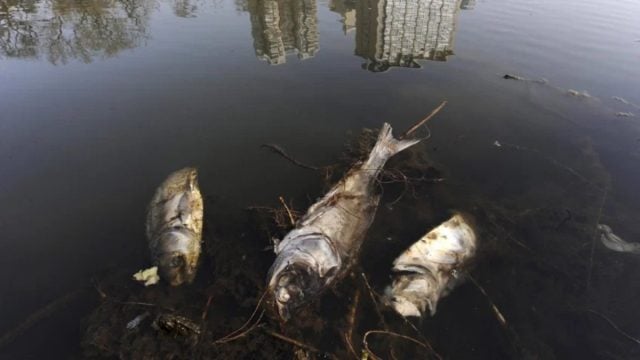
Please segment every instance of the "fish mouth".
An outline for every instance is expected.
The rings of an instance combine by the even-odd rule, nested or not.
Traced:
[[[197,270],[199,254],[199,248],[194,249],[193,244],[197,244],[194,238],[193,233],[186,229],[174,229],[161,234],[158,243],[158,252],[155,257],[155,263],[159,268],[162,279],[174,287],[185,283],[190,283],[194,280]]]
[[[304,305],[311,301],[313,296],[317,294],[320,288],[320,278],[312,269],[304,264],[297,263],[286,266],[282,271],[278,273],[270,291],[278,314],[281,319],[286,322]]]
[[[190,257],[188,253],[179,251],[174,251],[159,255],[157,262],[157,266],[159,267],[161,278],[172,286],[178,286],[184,283],[191,283],[195,278],[197,268],[191,265]]]

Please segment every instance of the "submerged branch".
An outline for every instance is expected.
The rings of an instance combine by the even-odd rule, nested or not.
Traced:
[[[295,346],[311,352],[317,353],[320,351],[319,350],[312,346],[301,342],[301,341],[296,340],[279,333],[275,332],[271,330],[265,330],[266,333],[271,336],[286,342]]]
[[[291,156],[281,147],[275,144],[262,144],[261,147],[268,149],[279,155],[283,157],[294,164],[298,166],[306,169],[318,171],[327,168],[325,167],[318,167],[306,164],[301,162],[297,160]]]
[[[378,334],[387,335],[409,341],[422,347],[428,351],[433,355],[440,359],[441,357],[435,352],[431,346],[411,337],[397,333],[385,330],[370,330],[365,333],[363,340],[363,346],[365,350],[369,355],[375,359],[382,359],[374,354],[370,348],[369,348],[367,339],[370,335],[374,334]]]
[[[243,336],[257,327],[264,314],[264,309],[260,314],[257,321],[251,326],[251,322],[260,308],[264,299],[268,292],[265,290],[261,296],[253,312],[249,318],[241,327],[222,337],[214,341],[214,344],[225,343],[234,340]]]
[[[491,306],[496,318],[503,327],[507,327],[507,322],[504,316],[492,300],[481,285],[477,282],[473,276],[469,275],[469,277],[472,282],[485,297]]]
[[[355,328],[356,319],[357,311],[359,306],[360,298],[360,289],[356,289],[353,299],[352,304],[347,320],[347,327],[348,325],[347,331],[344,335],[345,341],[347,346],[349,350],[356,359],[359,359],[357,352],[353,346],[353,335]]]
[[[595,311],[596,310],[587,309],[586,311],[588,312],[596,315],[608,322],[608,324],[620,334],[639,345],[640,345],[640,339],[634,337],[622,330],[610,319],[606,316],[600,313]]]
[[[282,196],[279,196],[279,200],[285,209],[290,221],[291,226],[294,226],[296,222],[295,219],[294,214],[293,216],[292,212]]]
[[[77,289],[50,302],[30,315],[17,326],[13,329],[8,331],[0,337],[0,349],[14,341],[18,337],[28,330],[37,323],[51,315],[80,295],[84,289]]]

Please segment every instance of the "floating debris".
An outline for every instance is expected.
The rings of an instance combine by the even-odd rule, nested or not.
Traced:
[[[502,77],[505,79],[518,80],[522,81],[526,80],[526,79],[517,75],[506,74]]]
[[[627,100],[627,99],[617,96],[613,96],[612,99],[621,103],[628,106],[638,109],[640,109],[640,105],[639,105]]]
[[[502,144],[497,140],[492,144],[496,147],[502,147]]]
[[[536,79],[531,79],[511,74],[505,74],[502,79],[515,80],[519,81],[532,82],[542,84],[547,84],[548,80],[544,78]]]
[[[626,105],[630,105],[629,101],[628,101],[625,99],[621,97],[616,96],[612,96],[612,99],[616,101],[620,102]]]
[[[127,323],[126,327],[128,330],[132,330],[138,327],[143,320],[147,318],[150,314],[149,312],[145,312],[135,317],[134,319]]]
[[[201,332],[200,326],[190,319],[185,317],[172,314],[160,314],[152,324],[155,329],[173,337],[182,337],[186,338],[198,336]]]
[[[584,90],[582,91],[583,92],[572,89],[568,89],[566,92],[568,95],[573,96],[579,98],[591,98],[593,97]]]
[[[160,278],[158,274],[158,266],[153,266],[153,267],[146,269],[141,270],[134,274],[133,277],[134,280],[144,283],[145,286],[155,285],[159,282]]]
[[[428,308],[431,315],[435,314],[438,301],[452,290],[458,282],[460,269],[474,256],[476,248],[476,234],[467,215],[457,214],[428,233],[410,247],[394,261],[393,271],[394,275],[392,285],[385,290],[385,302],[392,307],[401,315],[405,317],[422,317]]]
[[[634,117],[635,115],[634,113],[628,112],[617,112],[615,115],[618,117]]]
[[[376,179],[390,157],[419,142],[419,140],[398,140],[393,137],[391,125],[385,123],[380,131],[377,142],[364,163],[357,165],[321,199],[310,207],[295,229],[288,233],[283,240],[276,245],[275,250],[277,257],[269,272],[268,279],[268,290],[280,317],[285,321],[289,319],[293,312],[308,302],[345,275],[354,263],[366,233],[372,222],[381,196],[375,192]]]
[[[154,264],[158,266],[163,279],[175,287],[185,282],[191,283],[195,277],[201,250],[201,246],[203,219],[203,200],[197,182],[197,170],[193,168],[185,168],[171,174],[157,190],[149,206],[146,228],[146,232]]]
[[[635,254],[640,254],[640,243],[633,243],[627,242],[618,236],[613,233],[611,228],[607,225],[603,224],[599,224],[598,229],[601,234],[600,239],[604,246],[612,250],[619,252],[625,252]]]

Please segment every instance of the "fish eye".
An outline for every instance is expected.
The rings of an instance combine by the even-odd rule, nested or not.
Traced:
[[[179,267],[183,265],[184,265],[185,261],[183,256],[177,255],[172,258],[170,264],[168,264],[172,267]]]

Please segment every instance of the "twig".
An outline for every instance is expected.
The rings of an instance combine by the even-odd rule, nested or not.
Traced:
[[[310,165],[305,164],[297,160],[291,156],[283,149],[279,146],[275,144],[262,144],[261,147],[268,149],[279,155],[283,157],[294,164],[300,167],[307,169],[318,171],[323,169],[323,167],[318,167]]]
[[[109,300],[119,304],[126,305],[146,306],[147,307],[158,307],[158,305],[157,304],[142,302],[126,301],[122,301],[111,299]],[[173,311],[173,309],[169,308],[166,309]]]
[[[270,213],[274,222],[277,227],[282,229],[286,229],[290,228],[290,218],[286,210],[278,208],[274,208],[263,206],[251,206],[246,208],[247,210],[264,211]],[[291,216],[295,217],[297,216],[295,212],[291,210]]]
[[[365,333],[363,340],[363,346],[366,352],[375,359],[382,359],[376,355],[370,349],[368,345],[367,339],[369,335],[374,334],[381,334],[388,335],[406,340],[414,343],[424,348],[432,353],[435,353],[432,348],[428,345],[414,338],[404,335],[389,331],[385,330],[370,330]]]
[[[380,297],[371,287],[367,278],[365,274],[361,273],[362,277],[367,288],[374,305],[374,308],[384,327],[385,331],[390,330],[381,312],[378,307],[376,297]],[[433,355],[438,359],[443,359],[432,347],[429,342],[422,334],[419,329],[408,320],[402,316],[402,320],[408,325],[415,331],[417,335],[423,339],[424,343],[428,344],[431,350]]]
[[[258,302],[253,312],[249,318],[241,327],[222,337],[214,341],[214,344],[228,342],[227,340],[230,338],[236,339],[238,334],[242,334],[246,333],[245,329],[249,326],[254,317],[258,311],[266,295],[268,290],[265,290]],[[265,311],[262,311],[256,324],[252,325],[249,330],[253,330],[257,324],[261,319]]]
[[[98,281],[94,279],[92,279],[93,285],[96,290],[102,299],[106,299],[107,297],[106,293],[102,290]]]
[[[162,307],[157,304],[145,302],[129,301],[125,301],[117,300],[111,297],[105,292],[101,289],[99,282],[93,278],[93,285],[96,290],[102,299],[123,305],[130,305],[150,307]],[[163,306],[162,308],[173,312],[175,309]]]
[[[208,311],[212,301],[213,297],[213,295],[210,295],[207,300],[206,304],[202,313],[201,318],[202,321],[205,321],[208,314]]]
[[[519,354],[518,345],[520,342],[518,334],[510,327],[508,325],[506,318],[502,314],[491,298],[486,292],[482,286],[476,281],[474,277],[469,274],[468,275],[472,282],[485,297],[489,303],[498,321],[505,331],[506,335],[509,340],[514,352]]]
[[[600,317],[609,323],[610,326],[614,328],[617,332],[625,337],[630,340],[640,345],[640,339],[634,337],[622,330],[610,319],[606,316],[596,311],[589,309],[586,310],[586,311],[594,314]]]
[[[352,342],[355,325],[356,317],[360,299],[360,289],[356,289],[353,299],[352,305],[349,314],[347,321],[348,326],[347,331],[344,336],[345,337],[345,341],[350,351],[355,358],[359,360],[359,358],[355,349]]]
[[[286,342],[303,349],[309,351],[317,353],[319,350],[312,346],[286,336],[279,333],[277,333],[271,330],[265,330],[265,332],[269,335]]]
[[[264,314],[264,311],[262,311],[259,316],[258,318],[253,325],[252,325],[247,329],[235,334],[232,336],[227,336],[222,339],[217,340],[213,343],[215,344],[222,344],[230,342],[245,336],[249,333],[253,331],[255,329],[260,325],[260,322]]]
[[[377,295],[370,285],[368,280],[365,274],[361,272],[361,277],[363,278],[364,282],[374,306],[377,315],[381,321],[386,331],[387,329],[388,331],[388,327],[384,318],[378,306],[378,302],[376,297]]]
[[[496,316],[496,317],[499,322],[503,327],[507,327],[507,321],[498,308],[489,296],[481,285],[477,282],[473,276],[469,275],[469,277],[474,285],[477,287],[480,292],[484,295],[491,306],[493,311]]]
[[[428,115],[428,116],[412,126],[399,137],[399,139],[403,139],[413,134],[416,130],[427,122],[437,114],[447,103],[446,99]]]
[[[4,347],[12,342],[35,324],[51,315],[80,295],[83,289],[77,289],[50,302],[33,313],[13,329],[8,331],[1,336],[0,337],[0,348]]]
[[[290,209],[287,205],[283,197],[281,196],[279,196],[279,200],[283,206],[286,211],[290,221],[292,227],[293,226],[295,225],[295,220],[293,215]]]
[[[588,179],[576,170],[545,154],[539,150],[508,143],[502,143],[500,147],[514,149],[520,151],[533,153],[540,156],[542,159],[547,161],[559,168],[564,170],[573,175],[588,185],[596,189],[601,189],[599,186]]]

